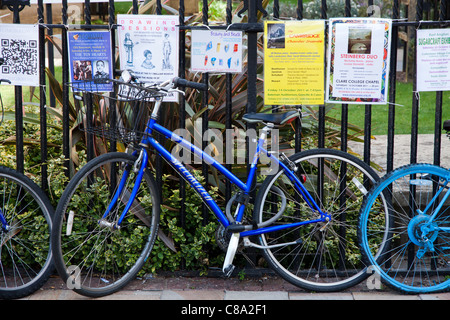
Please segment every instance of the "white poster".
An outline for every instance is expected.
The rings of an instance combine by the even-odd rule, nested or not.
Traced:
[[[142,82],[147,83],[160,83],[178,76],[178,44],[179,30],[177,26],[179,22],[178,16],[170,15],[122,15],[117,15],[118,31],[120,66],[122,70],[131,70],[136,77]],[[178,95],[173,93],[164,98],[165,101],[178,101]]]
[[[191,71],[196,72],[217,72],[240,73],[242,72],[242,31],[208,30],[192,30],[192,37],[191,64]]]
[[[338,18],[330,20],[330,32],[328,73],[327,102],[364,104],[386,104],[388,83],[390,55],[391,31],[391,20],[387,19],[355,18]]]
[[[450,29],[426,29],[422,30],[417,30],[417,67],[417,91],[446,91],[450,90]]]
[[[0,24],[0,57],[4,59],[4,63],[0,67],[0,78],[10,80],[12,85],[35,86],[39,86],[39,48],[38,43],[39,29],[39,25],[15,24]],[[7,84],[3,82],[1,84]]]

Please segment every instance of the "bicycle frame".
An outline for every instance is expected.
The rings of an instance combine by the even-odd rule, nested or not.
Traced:
[[[3,212],[0,208],[0,223],[2,224],[2,228],[4,231],[8,231],[10,228],[10,227],[3,214]]]
[[[141,145],[146,146],[140,150],[141,163],[130,198],[119,219],[117,225],[119,226],[131,206],[136,195],[148,163],[148,157],[147,146],[151,146],[167,161],[176,169],[181,176],[185,178],[188,182],[197,192],[212,211],[220,223],[226,228],[231,224],[227,217],[208,192],[202,185],[186,168],[181,162],[155,140],[152,135],[153,131],[160,133],[169,139],[186,149],[191,151],[220,172],[247,195],[251,192],[252,186],[255,180],[258,160],[261,153],[265,153],[269,159],[283,168],[289,178],[309,206],[320,214],[320,218],[288,224],[259,228],[254,230],[252,225],[245,226],[244,231],[240,232],[240,236],[247,237],[304,225],[314,223],[329,221],[330,216],[322,211],[319,206],[295,174],[289,169],[287,165],[271,154],[263,148],[267,134],[271,130],[267,126],[263,129],[258,141],[256,149],[250,167],[246,183],[244,183],[225,167],[198,147],[157,123],[156,117],[161,101],[157,101],[154,108],[152,115],[148,122],[146,132],[146,137],[141,141]],[[115,205],[123,189],[128,175],[129,170],[123,176],[115,195],[103,217],[104,219]],[[242,222],[245,209],[245,204],[239,203],[235,219],[237,224],[241,224]]]

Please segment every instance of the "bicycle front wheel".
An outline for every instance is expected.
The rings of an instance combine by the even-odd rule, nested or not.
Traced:
[[[268,264],[286,280],[306,290],[326,292],[342,290],[358,283],[367,276],[366,266],[362,261],[357,240],[357,229],[359,212],[365,193],[380,178],[370,166],[353,156],[341,151],[329,149],[316,149],[297,153],[289,158],[297,168],[296,174],[321,210],[332,217],[329,222],[312,223],[259,236],[260,244],[265,247],[263,252]],[[306,200],[281,168],[276,174],[268,176],[263,183],[257,196],[254,214],[254,221],[259,224],[270,222],[273,225],[288,224],[319,219],[320,215],[311,202]]]
[[[81,294],[92,297],[104,296],[120,290],[136,276],[144,264],[153,246],[157,233],[160,209],[158,192],[153,178],[147,169],[144,173],[144,177],[129,211],[119,226],[117,223],[125,206],[129,201],[137,175],[132,169],[137,158],[124,153],[109,153],[100,156],[89,162],[72,178],[63,194],[57,207],[52,236],[56,269],[68,287]],[[122,188],[121,194],[115,197],[119,184]],[[104,217],[108,207],[111,211]]]
[[[373,265],[373,269],[380,273],[383,282],[396,289],[406,293],[426,293],[450,290],[450,214],[448,200],[444,203],[442,199],[448,191],[450,182],[450,172],[446,169],[427,164],[413,164],[396,169],[382,178],[368,195],[363,204],[360,220],[360,241],[363,253],[369,265]],[[388,249],[381,255],[375,255],[382,239],[387,234]],[[385,209],[389,215],[389,224],[380,223],[379,216]],[[389,207],[383,207],[379,205],[380,195],[388,199]]]
[[[47,197],[38,185],[21,173],[6,167],[0,167],[0,205],[2,220],[0,234],[0,299],[14,299],[23,297],[31,294],[40,288],[47,280],[54,269],[53,265],[50,239],[54,210]]]

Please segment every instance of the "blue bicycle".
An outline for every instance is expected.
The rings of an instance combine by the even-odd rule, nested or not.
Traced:
[[[438,166],[429,164],[411,164],[396,169],[389,173],[380,180],[367,195],[361,210],[359,236],[362,253],[367,264],[372,266],[371,270],[378,272],[384,283],[400,291],[408,293],[428,293],[450,290],[450,219],[449,204],[450,170]],[[444,121],[444,130],[450,133],[450,121]]]
[[[251,162],[246,183],[242,181],[210,155],[158,123],[158,115],[164,96],[172,92],[180,92],[176,87],[189,87],[200,90],[207,90],[206,85],[179,79],[152,86],[145,86],[131,80],[126,71],[120,80],[114,81],[115,94],[75,91],[75,99],[83,111],[90,105],[94,108],[92,119],[102,124],[85,129],[113,141],[120,140],[128,145],[129,153],[115,152],[104,154],[90,161],[79,170],[71,180],[63,194],[56,210],[52,240],[57,270],[69,287],[81,294],[94,297],[110,294],[122,288],[135,277],[148,258],[157,237],[160,214],[160,195],[149,166],[150,150],[156,150],[196,191],[218,219],[216,241],[226,252],[222,269],[227,276],[234,270],[233,262],[236,252],[248,247],[260,248],[269,266],[289,282],[304,289],[318,291],[331,291],[342,290],[359,282],[367,276],[366,266],[362,263],[357,241],[357,221],[364,194],[379,178],[370,166],[353,156],[337,150],[317,149],[297,153],[289,157],[266,150],[264,146],[274,128],[284,125],[300,116],[298,110],[275,113],[251,113],[243,116],[244,121],[263,125]],[[224,180],[229,179],[236,189],[225,210],[221,209],[208,191],[173,153],[165,149],[153,136],[159,133],[196,155],[222,174]],[[274,170],[267,174],[262,185],[255,185],[260,155],[268,157]],[[116,121],[106,125],[100,109],[115,114]],[[251,202],[253,206],[253,216],[244,213]],[[255,199],[249,198],[256,187],[258,191]],[[86,115],[82,110],[80,119]]]

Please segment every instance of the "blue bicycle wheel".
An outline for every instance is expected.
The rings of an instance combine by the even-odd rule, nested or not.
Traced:
[[[446,197],[450,184],[450,171],[437,166],[426,164],[412,164],[397,169],[388,174],[379,181],[367,195],[362,206],[359,225],[359,240],[362,252],[367,264],[372,266],[381,276],[382,281],[393,288],[406,293],[426,293],[446,291],[450,289],[450,207]],[[380,196],[388,200],[388,214],[381,212],[387,208],[379,205]],[[386,247],[381,253],[378,249],[381,243]],[[382,216],[387,216],[388,221],[383,221]]]

